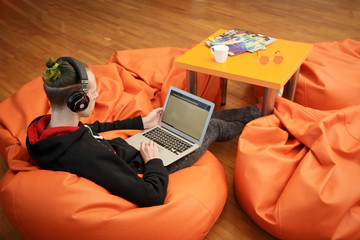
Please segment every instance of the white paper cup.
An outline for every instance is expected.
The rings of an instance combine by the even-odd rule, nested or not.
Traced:
[[[211,52],[215,57],[215,61],[219,63],[225,63],[228,55],[229,47],[225,45],[215,45],[210,48]]]

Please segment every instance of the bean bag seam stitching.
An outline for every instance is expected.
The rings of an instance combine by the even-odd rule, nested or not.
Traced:
[[[203,202],[199,200],[199,198],[194,195],[194,194],[184,190],[179,189],[179,190],[192,196],[205,208],[206,208],[206,209],[211,215],[213,219],[214,217],[214,215],[207,206],[203,204]]]
[[[351,132],[347,126],[346,122],[347,116],[346,112],[342,110],[341,111],[344,115],[344,121],[343,119],[345,129],[346,129],[349,135],[353,138],[358,141],[360,141],[360,139],[359,139],[351,133]]]
[[[279,224],[277,224],[277,230],[279,238],[282,238],[281,229],[281,224],[282,226],[280,212],[281,212],[280,207],[281,209],[280,205],[281,197],[282,194],[281,193],[279,200],[278,202],[277,200],[277,205],[279,210],[277,212],[277,216]]]
[[[171,189],[176,189],[183,192],[184,193],[186,193],[190,195],[196,199],[197,201],[198,202],[206,209],[211,216],[212,220],[216,220],[216,218],[214,216],[213,212],[211,211],[210,210],[207,206],[204,205],[202,201],[198,200],[200,199],[198,198],[193,194],[187,191],[177,188],[173,188]],[[222,213],[222,210],[221,211]]]
[[[20,222],[17,214],[16,205],[15,207],[16,203],[16,193],[15,193],[17,189],[18,184],[20,180],[19,172],[13,177],[15,178],[14,181],[15,182],[13,187],[12,188],[11,207],[12,205],[13,210],[14,218],[16,222],[19,227],[19,231],[23,237],[23,235],[24,231],[21,222]]]

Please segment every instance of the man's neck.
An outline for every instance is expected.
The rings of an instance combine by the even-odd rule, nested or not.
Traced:
[[[59,109],[53,109],[52,111],[50,123],[48,124],[47,128],[61,127],[70,126],[77,127],[79,124],[80,120],[80,116],[76,113],[70,111],[70,110],[66,108],[63,108]]]

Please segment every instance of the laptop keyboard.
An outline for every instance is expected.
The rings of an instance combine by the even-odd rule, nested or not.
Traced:
[[[192,145],[177,137],[167,132],[159,127],[157,127],[143,134],[148,139],[152,140],[156,143],[172,152],[178,155],[180,153],[190,148]]]

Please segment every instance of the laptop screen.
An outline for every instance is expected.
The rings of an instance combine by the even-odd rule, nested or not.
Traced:
[[[202,135],[203,130],[207,120],[211,106],[196,99],[190,97],[177,91],[171,90],[166,106],[163,114],[162,121],[167,124],[181,132],[185,133],[195,139],[200,140]]]

